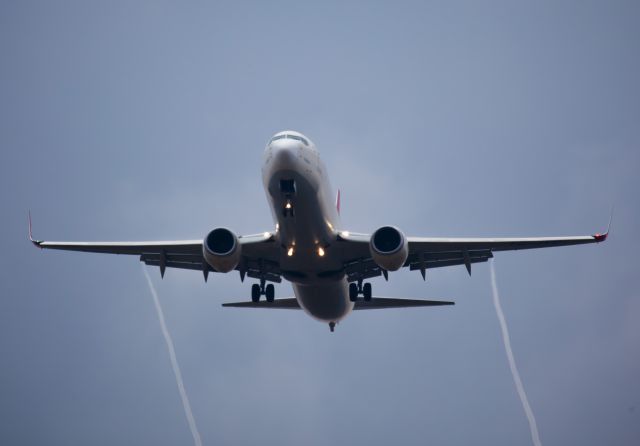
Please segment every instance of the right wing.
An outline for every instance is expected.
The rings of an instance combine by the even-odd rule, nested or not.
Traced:
[[[206,281],[209,272],[215,272],[203,257],[202,240],[156,241],[132,242],[63,242],[35,240],[32,235],[31,217],[29,215],[29,238],[34,245],[42,249],[48,249],[100,253],[132,255],[138,255],[141,261],[148,265],[159,267],[163,277],[166,268],[174,268],[195,270],[203,272]],[[245,276],[275,282],[280,282],[279,251],[272,234],[266,232],[258,235],[237,236],[242,250],[241,260],[237,268],[243,281]]]

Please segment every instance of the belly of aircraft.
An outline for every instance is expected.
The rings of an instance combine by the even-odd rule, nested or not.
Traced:
[[[348,281],[344,280],[328,282],[322,284],[310,285],[304,285],[293,283],[294,292],[299,303],[302,309],[312,317],[320,321],[329,323],[334,322],[338,322],[348,315],[353,309],[354,303],[349,300],[348,295]]]
[[[268,183],[268,192],[274,218],[278,225],[277,238],[281,246],[280,267],[285,278],[294,282],[324,281],[322,279],[339,280],[344,276],[339,274],[342,268],[341,260],[335,248],[336,236],[334,225],[324,211],[326,197],[324,197],[322,188],[318,188],[318,180],[292,170],[282,170],[274,173]],[[280,191],[280,183],[283,179],[295,181],[295,193],[287,194]]]

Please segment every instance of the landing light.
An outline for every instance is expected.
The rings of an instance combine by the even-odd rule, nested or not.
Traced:
[[[320,247],[318,247],[318,254],[321,258],[322,257],[325,255],[325,251],[324,248]]]
[[[266,238],[269,238],[271,234],[268,232],[264,232],[263,236]]]
[[[349,237],[350,234],[349,231],[343,231],[342,234],[343,237]]]
[[[290,247],[287,252],[287,254],[289,257],[293,256],[294,250],[294,248],[292,247]]]
[[[292,206],[290,202],[287,202],[285,206],[286,209],[291,209]]]

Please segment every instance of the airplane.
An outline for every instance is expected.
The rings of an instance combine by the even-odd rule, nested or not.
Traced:
[[[609,234],[611,219],[606,232],[588,236],[515,238],[454,238],[408,237],[396,226],[382,225],[371,234],[355,233],[344,229],[340,222],[340,189],[334,200],[327,170],[313,142],[301,133],[289,130],[276,133],[269,141],[263,153],[262,180],[276,229],[253,235],[239,235],[224,227],[213,228],[202,240],[127,242],[55,242],[35,240],[32,235],[31,216],[29,212],[29,239],[38,248],[103,253],[136,255],[147,265],[158,266],[162,278],[167,267],[202,271],[205,283],[210,273],[226,273],[238,270],[242,283],[246,277],[258,280],[251,287],[251,301],[227,303],[223,307],[287,309],[302,309],[313,318],[329,325],[330,331],[354,310],[453,305],[450,301],[374,297],[369,279],[382,276],[388,281],[388,274],[404,267],[420,271],[424,281],[429,269],[463,264],[471,275],[471,264],[488,261],[498,251],[540,248],[604,242]],[[291,282],[295,298],[274,299],[274,283],[280,283],[283,279]]]

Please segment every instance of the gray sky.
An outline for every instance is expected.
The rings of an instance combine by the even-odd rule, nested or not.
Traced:
[[[4,2],[0,2],[0,189],[3,253],[0,265],[0,444],[190,445],[191,439],[147,284],[135,258],[33,250],[26,240],[26,212],[33,210],[36,237],[63,240],[118,240],[200,238],[220,224],[242,233],[256,233],[273,227],[260,180],[261,151],[271,134],[291,127],[314,139],[329,169],[334,187],[342,188],[343,226],[363,232],[391,222],[413,236],[515,236],[588,234],[605,229],[611,204],[616,204],[612,235],[607,244],[496,255],[497,279],[519,369],[545,445],[640,444],[640,286],[637,279],[640,179],[640,4],[634,1],[570,2],[233,2]],[[425,284],[419,274],[403,271],[373,282],[378,295],[455,299],[456,307],[355,313],[333,333],[301,313],[222,310],[221,302],[248,298],[249,286],[233,274],[215,276],[205,285],[199,273],[169,270],[162,282],[156,269],[152,271],[204,444],[528,445],[528,426],[512,382],[492,304],[488,265],[479,265],[469,279],[463,266],[431,271]],[[291,295],[290,284],[275,288],[279,297]]]

